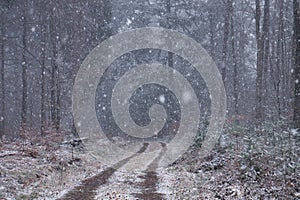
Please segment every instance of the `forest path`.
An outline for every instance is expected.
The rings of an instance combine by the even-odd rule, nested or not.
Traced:
[[[156,172],[155,171],[158,167],[159,162],[161,158],[164,154],[165,153],[167,148],[165,143],[160,143],[162,147],[160,154],[150,163],[145,171],[145,175],[142,175],[138,177],[145,180],[139,184],[139,186],[142,190],[142,193],[138,193],[132,194],[139,199],[148,200],[162,200],[164,199],[164,195],[160,193],[157,192],[157,186],[159,179],[159,178]]]
[[[113,167],[108,167],[107,169],[96,175],[87,179],[83,180],[81,184],[70,191],[60,198],[57,200],[84,200],[82,199],[89,200],[94,200],[97,193],[97,189],[102,185],[107,183],[109,178],[121,167],[127,163],[128,161],[142,153],[145,152],[149,144],[148,143],[144,143],[143,147],[136,153],[129,157],[124,159],[119,162]]]

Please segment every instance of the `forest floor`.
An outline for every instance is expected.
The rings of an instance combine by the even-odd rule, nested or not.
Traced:
[[[227,133],[223,136],[219,146],[212,151],[209,155],[202,159],[198,157],[199,148],[193,147],[177,161],[169,167],[158,169],[154,172],[135,172],[129,173],[120,168],[132,158],[123,161],[117,169],[106,166],[84,151],[76,148],[74,149],[66,143],[70,138],[63,138],[58,134],[50,134],[42,138],[37,136],[30,140],[26,139],[12,141],[4,140],[0,141],[0,199],[92,199],[205,199],[300,199],[299,147],[299,136],[290,138],[289,151],[282,149],[276,150],[277,146],[272,148],[275,152],[271,153],[269,141],[262,137],[256,137],[250,156],[245,150],[248,144],[245,135],[239,136]],[[259,149],[255,148],[259,143],[263,146]],[[139,152],[145,151],[147,147],[145,146]],[[286,145],[281,144],[281,149]],[[283,152],[281,157],[278,152]],[[262,153],[267,149],[267,153]]]

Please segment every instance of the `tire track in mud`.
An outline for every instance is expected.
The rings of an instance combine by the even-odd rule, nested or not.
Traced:
[[[122,160],[117,163],[112,167],[108,167],[107,169],[96,175],[87,179],[83,180],[81,184],[70,191],[57,200],[91,200],[95,199],[96,194],[96,190],[102,185],[107,183],[109,178],[120,168],[128,162],[133,158],[146,151],[146,150],[149,145],[148,143],[144,143],[143,147],[141,149],[131,156]]]
[[[162,147],[162,149],[158,156],[148,165],[146,170],[144,171],[145,175],[142,175],[138,177],[143,179],[145,180],[137,185],[142,189],[142,193],[137,193],[131,194],[134,196],[139,199],[146,200],[163,200],[164,198],[164,194],[158,193],[157,190],[158,183],[159,179],[158,175],[155,170],[158,168],[159,162],[161,158],[165,153],[167,149],[166,144],[164,143],[160,143]]]

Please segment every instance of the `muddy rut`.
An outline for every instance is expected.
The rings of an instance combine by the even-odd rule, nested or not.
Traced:
[[[77,186],[62,197],[57,200],[91,200],[95,199],[96,192],[97,188],[104,184],[106,184],[108,180],[114,173],[116,171],[121,167],[126,164],[129,160],[135,157],[141,153],[145,152],[145,151],[149,145],[148,143],[144,143],[143,147],[136,153],[133,155],[127,158],[122,160],[116,164],[112,167],[110,167],[98,174],[90,178],[86,179],[78,186]]]
[[[133,194],[136,198],[146,200],[160,200],[164,199],[164,195],[160,193],[157,192],[158,180],[159,180],[157,173],[155,171],[158,167],[159,161],[166,151],[166,145],[163,143],[161,143],[162,149],[160,153],[148,166],[144,173],[146,174],[138,177],[143,179],[145,180],[138,185],[141,188],[142,192],[143,193],[137,193]]]
[[[71,190],[62,197],[57,200],[80,200],[84,199],[87,200],[91,200],[95,199],[96,193],[98,188],[107,183],[110,177],[119,169],[127,163],[133,158],[146,151],[149,145],[148,143],[144,143],[140,150],[128,158],[124,159],[117,163],[112,167],[106,169],[100,173],[94,176],[84,180],[82,182],[80,185]],[[164,143],[160,143],[162,147],[162,149],[157,157],[148,165],[146,170],[138,177],[145,180],[135,185],[140,189],[142,193],[133,193],[132,195],[138,199],[150,200],[160,200],[164,199],[164,195],[157,192],[157,189],[159,178],[155,170],[157,169],[159,161],[165,152],[166,150],[166,146]]]

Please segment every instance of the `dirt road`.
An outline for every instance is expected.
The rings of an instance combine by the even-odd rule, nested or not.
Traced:
[[[91,200],[96,199],[97,189],[106,184],[112,184],[108,182],[109,178],[118,170],[132,159],[137,156],[146,151],[149,145],[148,143],[144,143],[140,150],[131,156],[127,158],[120,161],[113,166],[108,168],[96,175],[87,179],[83,180],[81,184],[77,186],[73,189],[66,193],[63,197],[59,198],[59,200],[80,200],[84,199],[87,200]],[[142,193],[132,193],[133,196],[138,199],[150,200],[160,200],[164,199],[164,195],[157,192],[157,186],[159,178],[155,170],[158,166],[159,161],[165,152],[166,150],[166,146],[164,143],[160,143],[162,148],[158,156],[148,165],[146,169],[142,174],[137,177],[144,181],[135,184],[135,187],[139,189]]]

